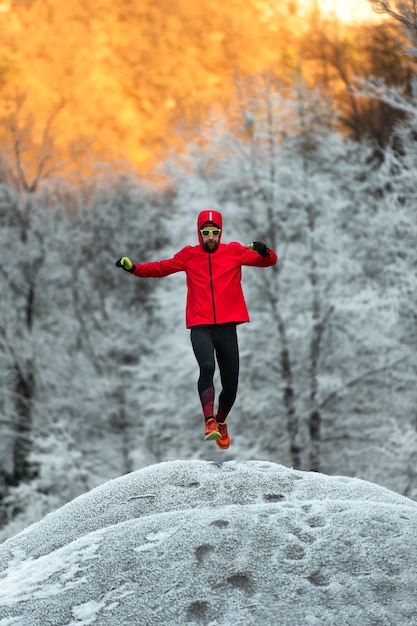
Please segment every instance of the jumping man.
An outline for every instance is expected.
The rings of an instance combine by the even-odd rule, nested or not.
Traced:
[[[149,277],[160,278],[181,271],[186,272],[187,284],[186,325],[190,330],[191,343],[199,366],[198,390],[205,422],[205,440],[214,440],[220,449],[229,449],[230,443],[226,420],[236,399],[239,373],[239,354],[236,328],[238,324],[250,321],[241,285],[241,266],[269,267],[277,262],[277,254],[263,242],[254,242],[247,247],[235,242],[227,244],[221,243],[222,225],[222,213],[212,210],[204,210],[199,215],[197,221],[199,245],[182,247],[171,259],[140,264],[134,263],[127,257],[120,258],[115,264],[138,277]],[[217,415],[214,410],[215,394],[213,382],[215,367],[215,355],[218,364],[222,388],[219,398]]]

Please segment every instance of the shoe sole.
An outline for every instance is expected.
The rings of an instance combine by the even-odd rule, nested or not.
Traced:
[[[213,431],[204,437],[205,441],[213,440],[217,441],[217,440],[221,439],[221,434],[217,431]]]
[[[228,449],[230,447],[230,443],[224,444],[222,444],[219,440],[215,440],[217,441],[215,442],[217,446],[218,447],[223,450]]]

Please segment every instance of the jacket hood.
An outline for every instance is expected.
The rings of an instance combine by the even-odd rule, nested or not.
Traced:
[[[202,210],[198,216],[197,223],[198,236],[199,242],[201,247],[203,247],[203,243],[200,231],[203,225],[207,222],[211,222],[221,229],[222,227],[222,215],[220,212],[213,210]],[[220,233],[219,242],[220,244],[222,233]]]

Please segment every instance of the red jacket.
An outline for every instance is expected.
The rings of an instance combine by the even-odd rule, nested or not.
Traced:
[[[197,221],[200,244],[196,246],[186,246],[177,253],[171,259],[134,265],[133,274],[139,277],[162,277],[181,271],[186,273],[188,289],[186,311],[186,328],[204,324],[220,324],[249,322],[249,317],[241,285],[241,266],[269,267],[277,262],[277,254],[270,249],[268,257],[263,257],[253,250],[236,242],[225,244],[220,243],[217,249],[210,253],[204,249],[201,236],[200,229],[205,222],[211,221],[221,228],[222,224],[222,215],[216,211],[201,211]]]

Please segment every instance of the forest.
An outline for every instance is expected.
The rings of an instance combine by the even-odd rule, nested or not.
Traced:
[[[9,22],[1,12],[2,29],[9,35],[8,48],[3,37],[0,132],[0,245],[2,252],[0,322],[0,540],[4,540],[80,494],[112,478],[158,462],[182,459],[265,459],[297,469],[365,478],[416,500],[417,496],[417,223],[416,219],[417,177],[417,15],[414,3],[377,2],[383,20],[361,28],[363,38],[354,37],[352,29],[332,26],[312,12],[305,20],[287,3],[288,16],[274,63],[266,64],[271,41],[247,64],[233,52],[258,40],[249,30],[255,8],[268,3],[248,3],[228,54],[204,57],[203,33],[224,31],[226,17],[216,1],[211,3],[212,30],[193,29],[201,18],[188,14],[179,0],[175,16],[166,2],[141,3],[141,16],[135,3],[95,1],[96,15],[81,3],[64,5],[79,26],[105,38],[104,20],[112,24],[120,87],[101,107],[98,91],[78,110],[74,99],[84,97],[72,89],[56,110],[47,93],[23,81],[25,55],[34,54],[33,80],[59,61],[47,57],[53,48],[59,57],[80,36],[75,29],[62,47],[50,48],[46,33],[48,23],[57,19],[58,2],[11,2]],[[223,242],[263,240],[277,251],[279,263],[266,271],[245,267],[242,280],[252,322],[238,327],[241,369],[238,397],[228,422],[233,446],[226,452],[203,440],[203,423],[197,390],[197,369],[185,324],[186,277],[180,273],[160,280],[135,278],[114,265],[123,254],[138,262],[168,258],[184,246],[197,244],[196,218],[200,209],[219,209],[223,215]],[[174,99],[186,108],[161,108],[175,73],[174,37],[159,37],[157,51],[168,65],[134,45],[134,28],[123,38],[121,22],[148,24],[156,33],[160,16],[166,16],[174,31],[187,37],[186,44],[217,82],[194,72],[209,89],[206,94],[197,80],[187,85],[180,76],[194,76],[189,56],[179,71]],[[112,124],[106,107],[120,102],[126,88],[137,96],[130,112],[144,137],[123,135],[126,109],[111,109],[117,123]],[[14,49],[24,26],[36,18],[43,27]],[[136,84],[139,60],[128,55],[138,54],[152,81]],[[96,128],[107,127],[98,141],[87,135],[94,110]],[[310,37],[291,37],[291,19],[309,33]],[[151,129],[141,124],[141,110],[150,104]],[[90,72],[103,72],[108,46]],[[75,85],[80,62],[66,68]],[[58,83],[48,82],[51,92],[59,96],[58,74],[52,74]],[[61,113],[65,121],[63,134],[58,133]]]

